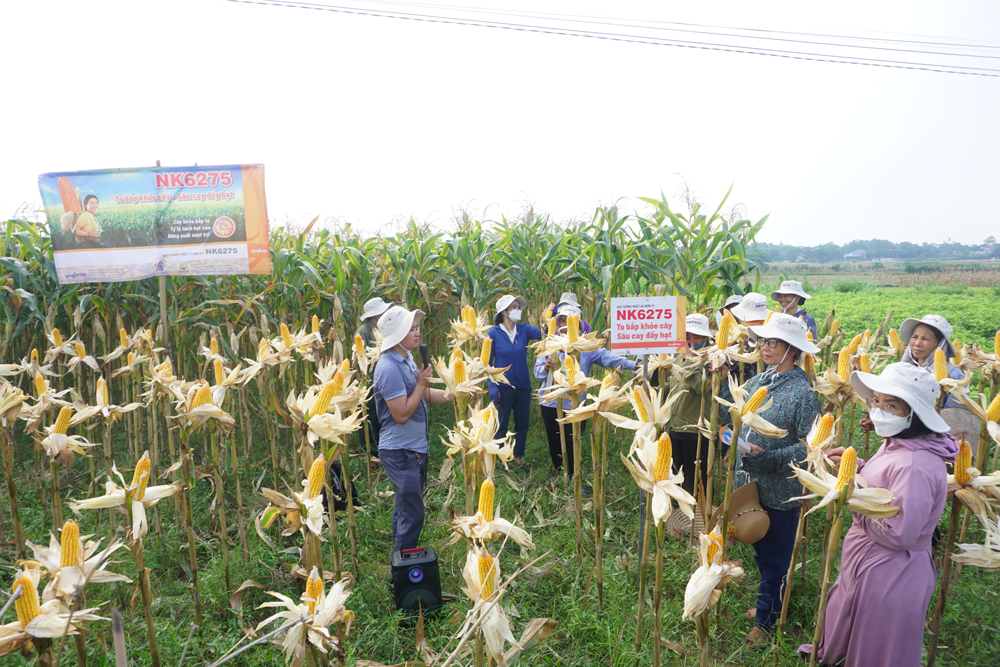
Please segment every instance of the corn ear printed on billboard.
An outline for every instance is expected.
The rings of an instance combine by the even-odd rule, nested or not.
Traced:
[[[60,284],[128,281],[163,275],[270,274],[269,234],[262,164],[189,167],[159,167],[50,173],[39,176],[39,186],[51,238],[55,265]]]

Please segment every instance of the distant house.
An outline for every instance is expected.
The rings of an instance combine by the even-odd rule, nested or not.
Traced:
[[[842,256],[842,261],[859,261],[867,259],[867,253],[864,249],[859,249],[851,252]]]

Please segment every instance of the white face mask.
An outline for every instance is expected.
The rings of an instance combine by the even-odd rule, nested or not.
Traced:
[[[905,417],[901,417],[879,409],[874,409],[869,413],[869,417],[877,434],[881,437],[890,437],[898,434],[910,426],[912,422],[912,411]]]
[[[514,322],[518,322],[521,320],[522,310],[520,309],[515,309],[511,311],[510,310],[509,315],[510,319]]]

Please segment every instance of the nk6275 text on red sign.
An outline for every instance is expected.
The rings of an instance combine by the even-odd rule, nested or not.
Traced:
[[[684,345],[685,337],[684,325],[686,301],[685,297],[650,297],[634,297],[612,298],[610,306],[610,349],[618,353],[639,354],[657,354],[677,352]]]

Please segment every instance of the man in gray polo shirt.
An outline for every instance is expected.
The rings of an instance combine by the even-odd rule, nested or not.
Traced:
[[[394,487],[394,508],[392,524],[393,551],[417,547],[424,520],[423,490],[427,477],[429,444],[426,401],[437,403],[453,402],[455,397],[442,390],[429,388],[431,367],[419,369],[410,352],[420,346],[419,324],[425,315],[421,310],[409,311],[400,306],[393,306],[379,318],[378,327],[383,336],[381,357],[375,368],[373,386],[375,395],[377,416],[380,424],[379,453],[384,469]]]

